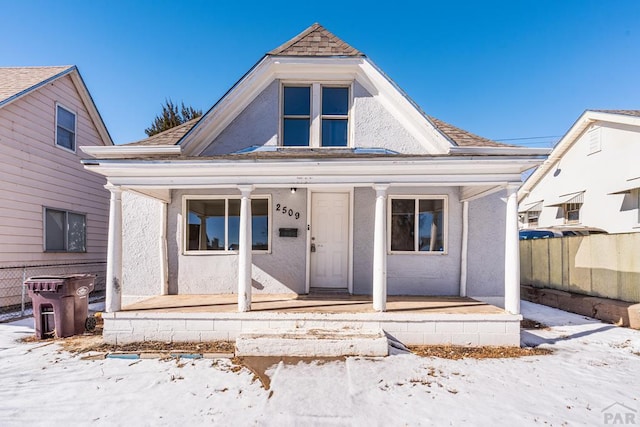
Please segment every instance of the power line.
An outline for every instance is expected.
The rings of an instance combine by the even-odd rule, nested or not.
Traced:
[[[561,135],[559,136],[546,136],[526,137],[514,138],[498,139],[494,139],[494,141],[502,142],[503,141],[514,141],[523,140],[540,139],[553,138],[557,138],[561,137]]]

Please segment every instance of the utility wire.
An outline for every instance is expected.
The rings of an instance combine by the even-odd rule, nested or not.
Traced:
[[[526,137],[514,138],[498,139],[494,139],[494,141],[511,141],[526,140],[537,139],[554,138],[558,138],[562,136],[537,136],[535,137]]]

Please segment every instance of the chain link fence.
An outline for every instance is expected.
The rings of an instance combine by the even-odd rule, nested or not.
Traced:
[[[55,264],[28,265],[8,267],[0,267],[0,322],[27,316],[32,314],[31,305],[31,300],[24,285],[24,281],[31,277],[49,275],[53,276],[71,274],[91,274],[96,275],[94,290],[91,294],[91,299],[104,295],[105,285],[106,262],[95,262],[93,263],[77,263]]]

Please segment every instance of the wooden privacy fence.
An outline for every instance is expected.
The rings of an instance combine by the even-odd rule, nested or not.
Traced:
[[[640,233],[630,233],[626,234],[597,235],[525,240],[520,240],[520,262],[521,284],[554,289],[588,295],[621,300],[631,302],[640,302]]]

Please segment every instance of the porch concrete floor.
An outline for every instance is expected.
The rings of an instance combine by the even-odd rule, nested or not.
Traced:
[[[371,296],[326,294],[317,295],[277,294],[253,294],[252,299],[251,312],[307,313],[374,313]],[[498,307],[466,297],[426,296],[388,296],[387,301],[387,313],[460,314],[505,314],[505,311]],[[237,312],[237,294],[220,294],[218,295],[170,295],[153,297],[124,307],[122,311],[187,312],[232,313]]]

